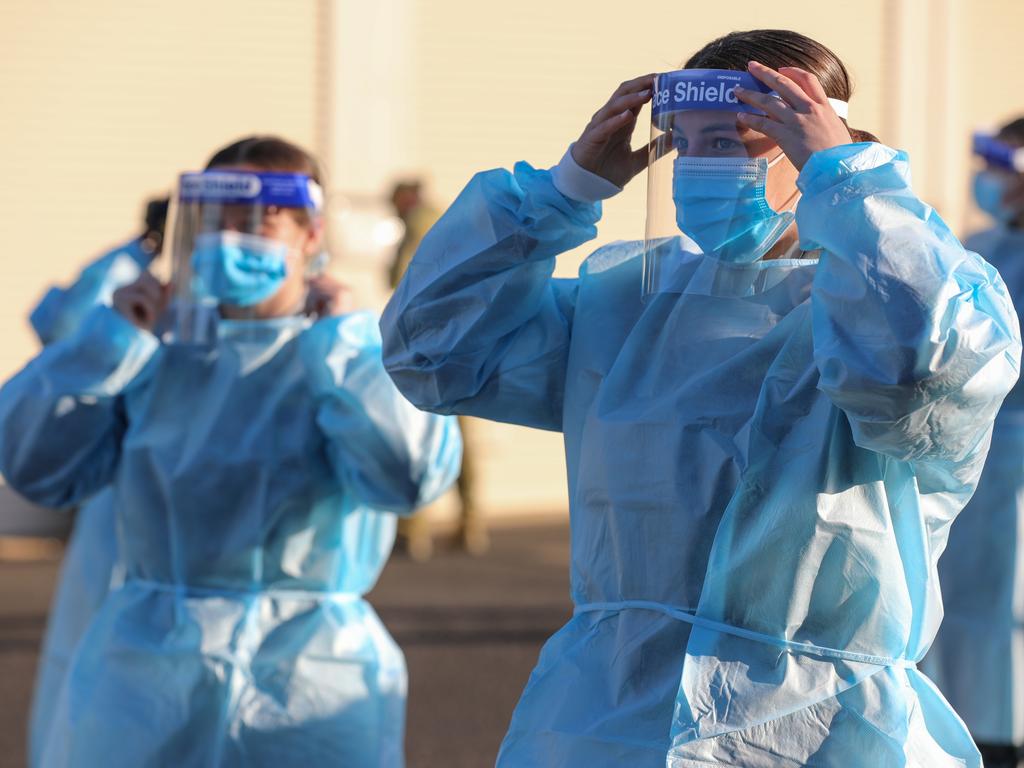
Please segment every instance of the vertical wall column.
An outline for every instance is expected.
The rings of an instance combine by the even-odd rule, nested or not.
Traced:
[[[380,195],[395,175],[409,167],[413,148],[410,140],[415,134],[412,86],[412,74],[414,62],[414,0],[320,0],[320,19],[325,68],[322,78],[323,118],[321,122],[320,150],[324,158],[332,189],[355,195]]]
[[[915,191],[936,208],[955,231],[961,230],[965,216],[965,187],[969,161],[968,144],[971,127],[963,109],[963,0],[889,0],[886,7],[885,60],[887,96],[884,142],[909,151],[911,157]]]
[[[932,38],[930,61],[932,65],[929,79],[933,92],[933,102],[941,106],[941,114],[937,114],[932,126],[937,147],[933,157],[936,170],[939,176],[936,204],[956,233],[961,235],[966,219],[968,176],[970,169],[970,133],[974,129],[973,116],[968,114],[965,107],[966,71],[965,6],[964,0],[944,0],[936,5],[936,11],[933,16],[934,32]]]
[[[411,167],[416,131],[412,74],[415,60],[414,21],[414,0],[319,0],[318,12],[321,70],[319,74],[321,110],[317,134],[318,149],[325,168],[328,197],[327,238],[333,271],[355,291],[358,304],[380,308],[388,294],[387,272],[403,230],[386,197],[391,183]]]

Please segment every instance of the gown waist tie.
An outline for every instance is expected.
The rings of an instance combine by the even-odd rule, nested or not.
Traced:
[[[792,641],[705,618],[685,610],[659,602],[638,600],[624,600],[620,601],[587,603],[574,606],[574,615],[602,611],[620,611],[628,609],[643,610],[657,612],[679,621],[709,630],[779,647],[791,652],[840,660],[863,663],[886,667],[897,667],[916,668],[916,662],[909,660],[861,653]]]
[[[124,587],[134,586],[149,590],[177,595],[184,598],[193,597],[197,598],[218,597],[233,599],[252,599],[258,597],[305,599],[340,602],[356,602],[362,599],[363,595],[357,592],[324,590],[318,589],[288,588],[268,587],[260,589],[235,589],[193,585],[128,577],[125,582]]]

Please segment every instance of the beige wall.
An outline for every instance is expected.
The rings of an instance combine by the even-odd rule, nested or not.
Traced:
[[[0,144],[4,149],[0,203],[6,268],[0,289],[0,371],[6,376],[35,350],[25,316],[50,281],[67,281],[90,256],[134,233],[140,221],[142,197],[170,189],[177,173],[200,167],[213,149],[248,132],[277,131],[306,144],[317,144],[318,94],[317,3],[313,0],[131,0],[0,0],[0,90],[2,101]]]
[[[703,5],[673,2],[645,3],[633,12],[614,6],[614,12],[597,12],[603,4],[576,0],[554,3],[544,0],[524,0],[503,11],[498,24],[489,4],[424,3],[417,38],[416,94],[420,129],[411,139],[417,143],[416,156],[425,170],[432,173],[440,196],[452,198],[475,170],[506,166],[521,158],[543,167],[554,163],[620,81],[648,72],[677,68],[689,55],[707,41],[738,26],[793,26],[832,45],[854,72],[859,87],[852,106],[855,123],[874,128],[882,119],[882,44],[878,40],[884,14],[880,0],[859,1],[857,17],[836,30],[836,3],[804,2],[771,3],[738,0],[728,4],[731,20],[723,23]],[[643,236],[644,186],[642,177],[606,205],[600,241]],[[571,275],[580,257],[594,248],[588,244],[573,258],[562,259],[561,272]]]
[[[413,155],[444,198],[452,198],[475,170],[508,165],[520,158],[541,166],[553,164],[620,80],[645,72],[672,69],[707,40],[736,28],[785,27],[799,30],[831,46],[847,64],[855,83],[850,122],[911,153],[917,189],[959,228],[965,215],[968,135],[972,127],[1024,111],[1024,91],[1012,85],[1015,74],[1024,70],[1024,48],[1016,38],[1024,22],[1024,3],[1014,0],[844,0],[826,3],[815,0],[733,0],[721,14],[713,6],[660,0],[640,5],[633,19],[617,5],[572,0],[554,3],[543,0],[523,0],[497,17],[489,4],[422,2],[416,40],[416,84],[418,131],[409,139],[417,144]],[[642,235],[644,192],[641,180],[606,205],[600,241]],[[560,266],[569,275],[589,245]]]
[[[856,84],[851,123],[911,152],[917,190],[959,229],[967,222],[968,130],[1024,111],[1024,92],[1013,85],[1024,66],[1024,48],[1016,38],[1024,24],[1024,4],[1017,0],[733,0],[726,5],[656,0],[634,6],[591,0],[525,0],[503,4],[466,0],[220,0],[214,2],[0,0],[0,65],[4,109],[0,137],[6,152],[0,198],[9,266],[0,287],[0,375],[10,372],[35,349],[24,316],[49,280],[66,280],[89,255],[132,231],[142,196],[166,188],[178,171],[199,166],[212,147],[253,130],[280,132],[325,154],[334,192],[365,201],[381,195],[400,172],[420,172],[431,178],[436,201],[448,204],[474,172],[525,159],[540,167],[553,164],[621,79],[674,68],[708,39],[736,28],[792,27],[831,45],[848,64]],[[559,436],[479,423],[473,434],[480,449],[485,500],[493,510],[554,509],[565,505],[564,464]],[[606,206],[598,242],[642,235],[645,186],[640,179]],[[336,267],[361,287],[366,303],[379,306],[384,296],[377,265],[367,254],[341,253]],[[590,245],[560,260],[559,273],[572,274]]]
[[[989,125],[995,127],[1024,114],[1024,89],[1019,86],[1020,76],[1024,71],[1024,46],[1020,34],[1024,27],[1024,4],[1018,0],[984,0],[968,5],[972,12],[965,15],[962,31],[964,42],[960,58],[963,63],[965,74],[960,83],[963,121],[961,125],[966,128]],[[966,215],[961,223],[971,229],[986,225],[985,219],[966,206]],[[969,196],[969,188],[965,183],[960,191],[965,199]],[[941,166],[941,159],[937,158],[936,163]]]

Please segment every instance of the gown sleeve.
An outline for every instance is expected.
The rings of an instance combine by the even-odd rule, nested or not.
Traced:
[[[385,366],[401,391],[420,408],[441,413],[455,413],[557,431],[561,429],[566,374],[578,282],[552,278],[556,256],[594,238],[601,210],[600,203],[581,202],[565,196],[554,185],[551,173],[519,162],[513,172],[494,170],[477,174],[442,218],[425,237],[382,318]]]
[[[140,382],[161,345],[155,336],[137,328],[110,307],[98,306],[86,316],[76,333],[45,348],[39,355],[0,389],[0,471],[15,490],[35,503],[49,507],[62,507],[80,502],[111,482],[120,456],[121,441],[127,426],[121,397],[127,388]]]
[[[848,416],[857,445],[903,460],[935,460],[957,462],[974,452],[990,432],[995,413],[1018,377],[1021,344],[1017,317],[1000,274],[977,254],[966,251],[932,208],[919,200],[911,190],[907,155],[882,145],[861,143],[838,147],[812,155],[797,181],[803,195],[796,214],[803,248],[823,250],[811,294],[815,361],[820,373],[819,387]]]

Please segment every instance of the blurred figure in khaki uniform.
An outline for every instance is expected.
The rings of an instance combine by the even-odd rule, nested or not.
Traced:
[[[405,233],[398,245],[389,272],[389,280],[392,290],[398,285],[423,237],[440,217],[440,212],[423,199],[421,180],[409,179],[396,182],[391,194],[391,203],[396,213],[405,225]],[[473,451],[469,436],[471,429],[463,416],[458,419],[464,442],[464,449],[460,475],[457,484],[460,506],[458,544],[467,552],[474,555],[482,555],[489,549],[490,543],[486,523],[474,495],[475,485]],[[427,561],[433,554],[433,536],[425,510],[399,520],[398,535],[413,560]]]

